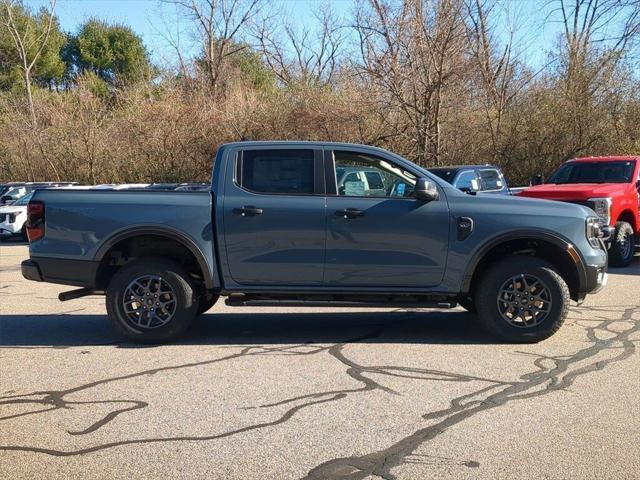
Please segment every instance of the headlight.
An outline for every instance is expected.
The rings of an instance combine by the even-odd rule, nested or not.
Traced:
[[[591,246],[597,248],[601,247],[600,239],[603,235],[600,223],[601,219],[597,217],[588,217],[586,220],[586,236]]]
[[[593,204],[593,209],[603,222],[608,225],[610,221],[611,198],[607,197],[601,198],[592,198],[588,200]]]

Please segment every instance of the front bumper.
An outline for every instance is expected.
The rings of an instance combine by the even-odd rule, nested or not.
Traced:
[[[584,294],[593,294],[597,293],[606,286],[608,279],[607,269],[606,266],[588,265],[586,267],[586,282]]]

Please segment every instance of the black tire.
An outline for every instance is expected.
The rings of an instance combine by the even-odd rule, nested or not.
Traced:
[[[212,297],[208,298],[208,300],[206,296],[201,296],[199,301],[199,305],[197,313],[198,317],[203,314],[209,310],[216,304],[219,299],[219,295],[213,295]]]
[[[196,294],[197,290],[190,275],[176,262],[160,258],[150,258],[137,259],[121,268],[112,278],[107,289],[106,300],[106,307],[109,318],[117,331],[126,337],[136,342],[143,343],[163,343],[173,341],[185,332],[193,322],[196,317],[199,306],[198,298]],[[160,320],[155,320],[156,325],[149,327],[141,326],[135,323],[136,319],[142,323],[149,318],[150,311],[137,314],[141,308],[150,309],[155,307],[153,298],[148,308],[144,302],[133,312],[126,313],[124,302],[127,298],[132,298],[130,287],[136,279],[143,279],[143,285],[148,277],[161,281],[163,286],[160,290],[169,290],[168,298],[171,303],[171,313],[164,316],[169,318],[164,325]],[[134,301],[130,308],[139,303]],[[156,313],[161,312],[162,306]]]
[[[480,321],[489,332],[502,340],[515,343],[534,343],[544,340],[557,332],[566,319],[570,302],[570,294],[566,283],[550,263],[536,257],[517,256],[503,259],[490,268],[481,279],[475,295],[475,303]],[[545,301],[527,304],[520,303],[527,301],[519,288],[531,295],[542,294],[551,304],[545,307]],[[548,311],[544,314],[538,313],[532,315],[531,312],[540,307]],[[513,294],[505,292],[509,289],[501,290],[507,285],[514,286]],[[530,316],[529,325],[521,319]],[[519,280],[524,275],[528,283],[523,283]],[[520,308],[507,306],[510,302]],[[530,290],[524,285],[533,285]],[[507,319],[512,314],[514,318]],[[503,299],[514,300],[509,302]]]
[[[477,309],[472,297],[468,296],[462,296],[464,297],[459,297],[457,301],[458,301],[459,306],[460,306],[466,310],[471,313],[477,313]]]
[[[609,265],[613,267],[626,267],[632,262],[635,252],[635,237],[633,229],[629,223],[622,221],[616,223],[615,228],[615,233],[612,239],[612,243],[609,252]]]

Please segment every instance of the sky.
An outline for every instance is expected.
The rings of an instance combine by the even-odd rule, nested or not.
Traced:
[[[155,63],[160,66],[175,58],[172,49],[164,37],[169,30],[173,33],[184,28],[185,20],[180,20],[175,7],[159,0],[58,0],[56,7],[56,14],[64,31],[75,33],[83,22],[92,17],[112,23],[120,23],[131,27],[137,34],[141,36]],[[542,67],[547,57],[547,52],[553,47],[558,31],[559,25],[548,20],[548,9],[541,8],[546,0],[512,0],[507,3],[509,10],[503,15],[499,31],[502,35],[506,35],[515,24],[518,40],[517,45],[526,63],[533,68]],[[313,11],[326,1],[330,2],[333,10],[339,16],[349,17],[354,7],[354,0],[271,0],[280,4],[291,22],[300,26],[314,22]],[[25,0],[25,4],[32,8],[37,9],[48,4],[48,0]],[[181,38],[182,48],[188,43],[183,34]]]

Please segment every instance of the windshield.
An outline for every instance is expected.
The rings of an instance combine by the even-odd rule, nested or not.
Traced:
[[[35,192],[32,192],[22,197],[13,204],[13,206],[20,206],[27,205]]]
[[[627,183],[631,181],[635,165],[635,161],[608,161],[604,162],[574,162],[568,163],[560,167],[549,179],[547,183],[556,184],[597,183]]]

